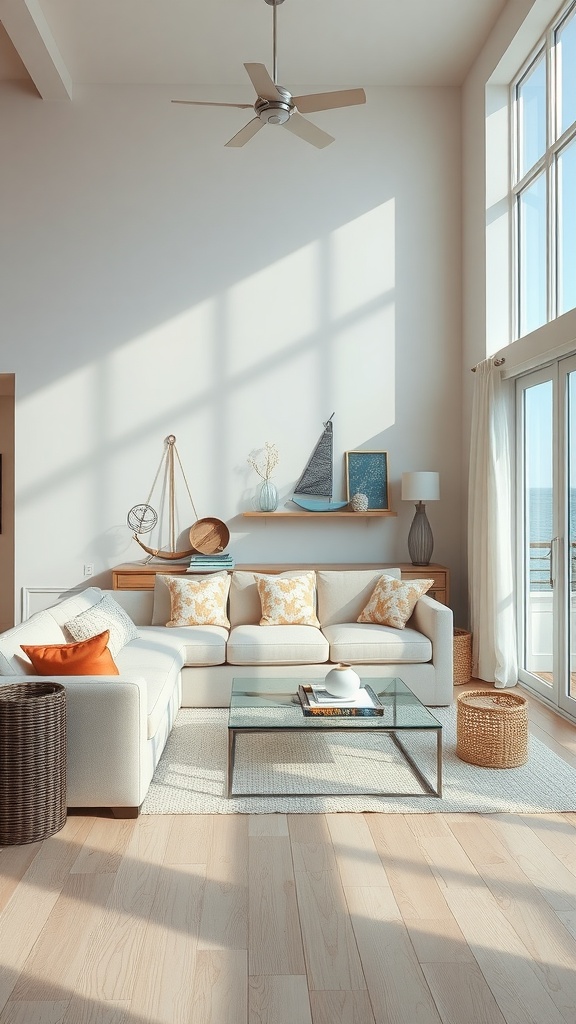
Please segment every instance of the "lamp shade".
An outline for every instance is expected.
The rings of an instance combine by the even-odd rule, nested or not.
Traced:
[[[415,471],[417,472],[406,472],[402,474],[402,500],[409,500],[417,502],[421,501],[423,502],[437,500],[440,498],[439,478],[439,472]]]

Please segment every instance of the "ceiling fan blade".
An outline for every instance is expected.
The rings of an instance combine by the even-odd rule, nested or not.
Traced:
[[[251,80],[257,95],[263,99],[272,100],[281,100],[282,98],[267,70],[265,65],[257,63],[245,63],[244,66]]]
[[[243,147],[264,125],[264,123],[258,116],[249,122],[232,138],[225,144],[228,147]]]
[[[172,99],[171,102],[173,103],[191,105],[201,105],[225,107],[231,107],[243,109],[249,109],[253,108],[253,104],[237,103],[229,103],[205,101],[193,101],[176,99]]]
[[[332,136],[320,129],[311,122],[297,113],[293,113],[288,121],[283,124],[284,129],[285,128],[317,148],[322,149],[329,145],[335,140]]]
[[[299,96],[293,97],[293,102],[301,113],[308,113],[323,110],[366,103],[366,95],[364,89],[352,89],[350,90],[345,90]]]

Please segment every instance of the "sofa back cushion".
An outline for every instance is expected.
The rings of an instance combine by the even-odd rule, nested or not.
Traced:
[[[104,595],[104,591],[97,587],[89,587],[84,590],[71,594],[52,606],[46,610],[60,627],[64,627],[64,624],[69,620],[95,605],[101,600]],[[65,636],[65,640],[70,638]]]
[[[0,675],[6,676],[13,675],[30,675],[35,674],[32,664],[21,648],[21,644],[51,644],[64,643],[66,638],[62,629],[56,622],[48,610],[42,610],[0,635]]]
[[[382,568],[366,570],[317,570],[318,616],[321,626],[357,621],[359,616],[372,595],[376,583],[384,573],[398,579],[402,576],[399,568]]]
[[[262,606],[256,580],[263,577],[269,578],[271,574],[250,572],[242,570],[234,570],[231,575],[231,582],[229,600],[229,616],[231,628],[240,625],[259,625],[262,615]],[[276,574],[278,578],[291,578],[302,575],[306,571],[302,569],[295,569]]]

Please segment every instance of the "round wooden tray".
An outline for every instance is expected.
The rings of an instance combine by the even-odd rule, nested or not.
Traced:
[[[200,519],[191,527],[189,535],[191,545],[198,552],[202,554],[214,554],[224,551],[228,544],[230,539],[230,534],[228,528],[224,522],[216,518],[210,517]]]

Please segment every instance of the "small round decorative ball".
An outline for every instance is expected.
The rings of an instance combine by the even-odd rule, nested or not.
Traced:
[[[354,494],[351,500],[351,506],[354,511],[367,511],[369,502],[367,495],[359,492]]]

